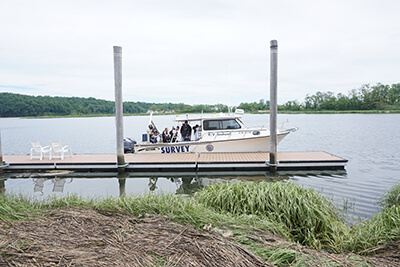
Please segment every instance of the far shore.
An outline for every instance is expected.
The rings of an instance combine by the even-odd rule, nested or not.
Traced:
[[[278,114],[400,114],[400,109],[396,109],[392,110],[306,110],[296,111],[282,110],[278,110]],[[59,118],[84,118],[89,117],[87,118],[94,117],[112,117],[116,115],[112,114],[73,114],[71,115],[48,115],[32,117],[33,116],[21,117],[0,117],[3,118],[17,118],[36,119]],[[165,113],[159,112],[161,113],[153,113],[154,116],[167,115],[197,114],[199,113]],[[151,115],[148,113],[125,113],[124,116],[146,116]],[[269,111],[262,111],[260,112],[245,112],[245,114],[269,114]],[[212,114],[210,113],[204,113],[207,114]]]

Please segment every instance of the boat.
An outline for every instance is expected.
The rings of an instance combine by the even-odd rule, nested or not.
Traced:
[[[190,141],[179,140],[176,142],[160,142],[154,143],[150,142],[150,135],[155,132],[161,133],[157,128],[153,121],[151,113],[146,133],[142,135],[142,141],[133,145],[134,146],[133,153],[156,153],[167,154],[176,153],[231,152],[269,152],[270,148],[270,130],[262,126],[248,127],[242,122],[241,118],[244,114],[243,109],[236,109],[234,113],[222,113],[192,116],[177,116],[174,120],[176,124],[183,125],[186,121],[192,128],[195,124],[199,126],[191,137]],[[291,128],[281,129],[277,129],[277,144],[291,132],[297,131],[296,126]]]

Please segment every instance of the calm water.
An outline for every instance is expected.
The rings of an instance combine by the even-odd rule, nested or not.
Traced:
[[[282,151],[326,151],[349,160],[346,171],[280,172],[277,177],[270,177],[270,173],[220,173],[201,175],[195,173],[181,174],[175,177],[166,177],[162,174],[127,174],[126,179],[118,179],[116,174],[91,174],[87,177],[80,174],[61,174],[49,176],[34,174],[20,174],[0,180],[0,187],[7,193],[16,193],[39,198],[55,195],[74,193],[84,196],[113,196],[125,192],[129,194],[142,194],[146,192],[172,192],[180,194],[188,194],[212,183],[223,181],[234,181],[239,179],[254,180],[289,180],[307,187],[312,187],[334,201],[339,208],[347,202],[348,214],[354,218],[369,218],[380,209],[377,202],[384,192],[400,180],[400,114],[362,114],[296,115],[282,114],[277,117],[280,123],[299,127],[299,131],[291,134],[282,141],[277,150]],[[49,140],[58,140],[71,146],[74,153],[115,153],[115,119],[110,117],[96,118],[30,119],[8,119],[0,118],[3,154],[28,154],[30,149],[29,140],[39,140],[42,145],[48,145]],[[139,140],[143,130],[147,127],[148,117],[124,117],[124,135]],[[248,126],[261,125],[268,126],[269,115],[247,114],[242,119]],[[159,128],[167,127],[171,128],[174,116],[155,116],[154,121]]]

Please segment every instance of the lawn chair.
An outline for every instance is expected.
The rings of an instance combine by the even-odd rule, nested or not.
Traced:
[[[51,150],[50,146],[41,147],[43,146],[41,146],[39,141],[30,141],[31,145],[30,156],[30,160],[32,160],[34,158],[39,158],[41,161],[44,157],[45,153],[49,153]],[[34,154],[40,154],[35,156]],[[51,159],[51,154],[50,157]]]
[[[72,154],[71,147],[68,145],[67,145],[63,147],[59,141],[50,141],[51,152],[50,153],[50,159],[55,158],[59,158],[63,160],[64,158],[64,154],[68,152],[72,158]]]

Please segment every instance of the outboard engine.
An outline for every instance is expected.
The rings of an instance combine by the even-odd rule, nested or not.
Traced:
[[[126,137],[128,138],[124,138],[124,153],[134,153],[134,146],[137,142],[133,139]]]

